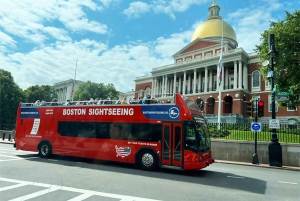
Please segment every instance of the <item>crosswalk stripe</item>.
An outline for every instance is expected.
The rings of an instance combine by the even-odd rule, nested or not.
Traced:
[[[46,189],[20,197],[13,199],[9,201],[20,201],[27,200],[49,193],[58,190],[62,190],[79,193],[83,193],[82,194],[71,199],[68,201],[77,201],[86,199],[94,195],[99,196],[120,199],[120,201],[160,201],[158,200],[137,197],[108,193],[100,192],[89,190],[80,189],[76,188],[47,184],[35,182],[30,182],[26,181],[3,178],[0,177],[0,181],[12,182],[13,183],[19,183],[14,185],[0,188],[0,192],[5,190],[12,189],[20,187],[29,185],[30,186],[36,186],[48,188]]]
[[[58,190],[62,189],[61,188],[61,186],[56,186],[54,185],[49,188],[44,190],[43,190],[33,193],[23,196],[10,200],[11,201],[19,201],[28,200],[42,195]]]
[[[4,157],[13,158],[21,158],[16,156],[11,156],[5,155],[0,154],[0,156]]]
[[[29,184],[22,183],[21,184],[17,184],[13,185],[0,188],[0,192],[3,191],[12,189],[24,186],[28,185]]]

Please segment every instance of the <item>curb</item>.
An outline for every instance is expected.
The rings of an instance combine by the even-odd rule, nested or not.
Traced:
[[[215,160],[215,163],[231,164],[236,165],[240,165],[256,167],[263,168],[278,169],[283,170],[300,171],[300,167],[286,166],[280,167],[270,166],[266,164],[261,164],[257,165],[249,163],[244,163],[231,161]]]

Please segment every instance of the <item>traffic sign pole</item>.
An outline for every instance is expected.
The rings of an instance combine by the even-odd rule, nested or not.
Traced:
[[[255,131],[255,141],[254,139],[255,143],[255,148],[252,161],[252,164],[259,164],[259,161],[257,153],[257,131]],[[255,122],[259,121],[258,120],[258,108],[256,111]],[[258,99],[254,100],[256,103],[257,109],[258,107]]]

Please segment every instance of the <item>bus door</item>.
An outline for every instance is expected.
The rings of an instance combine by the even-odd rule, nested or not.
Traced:
[[[182,142],[182,124],[178,124],[164,123],[163,125],[162,146],[162,165],[180,166],[181,168],[182,164],[183,157],[182,152],[183,154],[182,147],[183,149]]]

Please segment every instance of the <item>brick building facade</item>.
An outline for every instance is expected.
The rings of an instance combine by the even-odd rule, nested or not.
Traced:
[[[178,92],[198,102],[204,101],[204,115],[209,122],[217,122],[218,106],[219,100],[218,67],[221,51],[222,25],[223,27],[223,58],[221,94],[221,121],[229,123],[247,123],[250,121],[246,111],[246,102],[252,98],[261,100],[265,102],[264,113],[264,117],[259,120],[263,123],[267,123],[271,116],[271,92],[270,83],[266,80],[264,80],[259,70],[259,59],[256,53],[247,53],[242,47],[238,47],[236,35],[232,27],[219,16],[220,7],[214,2],[209,8],[209,15],[206,21],[197,28],[193,34],[191,42],[173,55],[174,60],[173,64],[153,68],[150,75],[135,78],[135,84],[136,98],[143,97],[149,94],[157,99],[164,100],[172,99],[173,93]],[[300,120],[300,107],[296,108],[292,108],[278,107],[276,102],[276,117],[283,123],[293,124]]]

